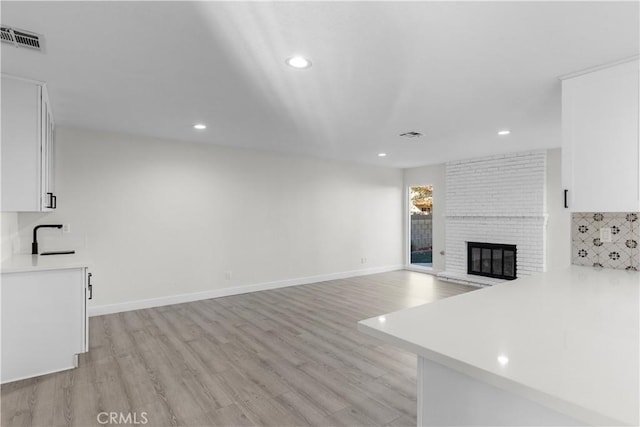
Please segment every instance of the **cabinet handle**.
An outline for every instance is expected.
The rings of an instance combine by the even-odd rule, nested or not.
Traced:
[[[49,205],[45,207],[50,208],[54,208],[53,204],[53,200],[54,198],[53,193],[49,192],[45,193],[49,196]]]
[[[568,208],[568,191],[570,190],[565,189],[564,192],[564,208]]]
[[[93,295],[92,288],[91,280],[92,274],[93,273],[88,273],[88,285],[89,295],[88,299],[91,300]]]
[[[57,196],[53,195],[52,196],[52,204],[51,208],[56,209],[57,207]]]

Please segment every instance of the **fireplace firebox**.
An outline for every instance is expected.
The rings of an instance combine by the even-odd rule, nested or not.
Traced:
[[[499,244],[479,242],[467,242],[467,252],[468,274],[510,280],[516,279],[516,245]]]

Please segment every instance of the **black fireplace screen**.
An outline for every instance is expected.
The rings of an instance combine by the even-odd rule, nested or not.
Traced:
[[[516,279],[516,245],[511,245],[476,242],[467,242],[467,250],[468,274],[511,280]]]

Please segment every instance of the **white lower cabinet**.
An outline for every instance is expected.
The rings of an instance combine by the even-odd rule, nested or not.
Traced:
[[[4,383],[77,367],[77,355],[88,351],[88,321],[86,309],[86,302],[90,289],[90,274],[85,267],[64,269],[10,273],[3,273],[1,285],[1,357],[0,382]]]

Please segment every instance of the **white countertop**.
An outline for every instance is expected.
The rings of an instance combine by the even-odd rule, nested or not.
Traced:
[[[587,267],[571,266],[565,270],[532,276],[362,321],[358,325],[359,330],[424,357],[593,425],[640,424],[640,350],[640,273]]]
[[[34,271],[63,269],[88,267],[92,264],[90,260],[85,254],[77,254],[59,255],[49,255],[45,256],[39,255],[15,255],[1,262],[1,273],[10,273]]]

